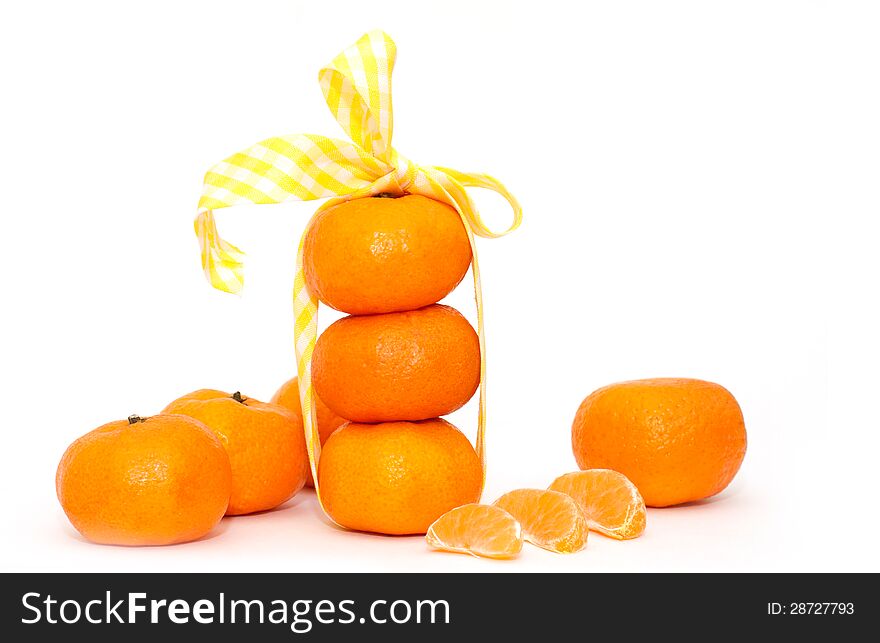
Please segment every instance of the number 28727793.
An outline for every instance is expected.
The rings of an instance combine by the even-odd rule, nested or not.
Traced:
[[[836,614],[845,615],[849,615],[854,614],[854,603],[850,602],[795,602],[787,603],[771,602],[767,604],[767,613],[771,615],[832,615]]]

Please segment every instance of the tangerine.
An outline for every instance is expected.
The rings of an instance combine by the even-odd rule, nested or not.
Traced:
[[[662,378],[623,382],[604,387],[590,394],[580,405],[572,426],[572,444],[575,457],[581,469],[607,468],[620,472],[635,484],[648,506],[661,507],[699,500],[717,494],[726,488],[738,471],[745,455],[747,440],[742,412],[734,396],[720,385],[702,380],[677,378]]]
[[[323,302],[340,311],[363,315],[416,309],[436,302],[452,291],[465,275],[471,260],[471,248],[465,228],[457,211],[447,204],[419,195],[410,194],[395,198],[362,198],[346,201],[316,214],[305,236],[303,250],[303,271],[309,291]]]
[[[167,545],[195,540],[208,534],[226,513],[232,487],[232,474],[229,459],[218,437],[199,421],[183,415],[158,415],[146,418],[132,415],[128,420],[110,422],[84,435],[72,443],[65,452],[58,466],[56,477],[57,496],[69,520],[84,537],[96,543],[122,545]]]
[[[423,534],[437,518],[452,508],[477,501],[481,493],[482,471],[480,460],[467,438],[454,426],[442,419],[432,419],[418,422],[391,422],[373,425],[356,423],[345,424],[333,433],[322,450],[318,472],[322,503],[328,514],[336,523],[350,529],[388,534]]]
[[[349,316],[334,322],[318,337],[312,361],[314,387],[318,395],[335,413],[352,421],[368,423],[423,420],[447,414],[463,406],[474,394],[480,381],[480,351],[478,336],[467,320],[454,308],[435,304],[417,310],[368,316]]]
[[[304,486],[309,465],[300,417],[280,405],[264,403],[237,393],[232,394],[210,389],[203,389],[192,392],[170,403],[163,413],[176,413],[192,417],[202,422],[219,437],[229,456],[232,470],[232,492],[227,511],[227,515],[238,515],[271,509],[285,502]]]

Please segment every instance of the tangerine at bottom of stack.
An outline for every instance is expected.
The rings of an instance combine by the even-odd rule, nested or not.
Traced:
[[[401,421],[376,424],[348,423],[334,432],[323,447],[319,464],[318,479],[324,508],[335,522],[349,529],[393,535],[424,534],[437,518],[453,508],[480,500],[482,481],[482,465],[471,443],[455,426],[440,418],[418,421]]]

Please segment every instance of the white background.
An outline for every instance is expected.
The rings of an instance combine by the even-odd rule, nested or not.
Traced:
[[[877,233],[880,127],[878,8],[869,2],[389,2],[204,2],[37,2],[6,4],[0,13],[0,154],[3,288],[0,333],[3,516],[0,567],[6,570],[390,570],[417,571],[880,570],[876,546],[877,504]],[[513,487],[542,486],[576,467],[570,449],[570,423],[581,399],[600,385],[631,378],[684,375],[718,381],[738,396],[747,421],[750,448],[738,477],[722,496],[693,506],[650,511],[645,536],[624,544],[593,534],[585,552],[563,557],[528,547],[516,562],[495,562],[430,552],[420,537],[394,538],[343,532],[322,519],[313,495],[304,492],[278,511],[227,520],[205,541],[173,547],[136,549],[89,545],[69,526],[54,496],[54,473],[63,450],[76,437],[109,420],[156,412],[172,399],[195,388],[216,387],[266,399],[294,370],[290,301],[295,245],[314,203],[235,208],[217,214],[222,235],[248,252],[246,293],[240,298],[212,290],[202,276],[192,224],[203,174],[215,161],[268,136],[302,132],[341,136],[317,86],[317,70],[364,31],[385,28],[399,45],[395,82],[395,146],[414,161],[494,174],[518,196],[526,214],[522,228],[504,239],[480,241],[489,354],[488,501]],[[500,198],[479,195],[486,217],[500,227],[509,215]],[[476,412],[471,404],[451,419],[472,436]],[[466,282],[448,301],[474,316]]]

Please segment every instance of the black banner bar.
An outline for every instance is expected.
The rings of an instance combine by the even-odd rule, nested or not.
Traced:
[[[70,634],[87,636],[89,641],[118,641],[121,635],[133,640],[161,636],[163,641],[192,641],[194,635],[215,635],[226,629],[257,641],[334,640],[352,636],[381,636],[385,640],[449,640],[447,636],[474,636],[479,632],[541,641],[581,633],[586,640],[602,632],[632,633],[651,632],[678,640],[708,640],[737,633],[747,634],[798,633],[841,635],[858,631],[875,618],[877,598],[872,575],[812,574],[474,574],[301,574],[4,574],[2,583],[0,632],[6,641],[53,640]]]

